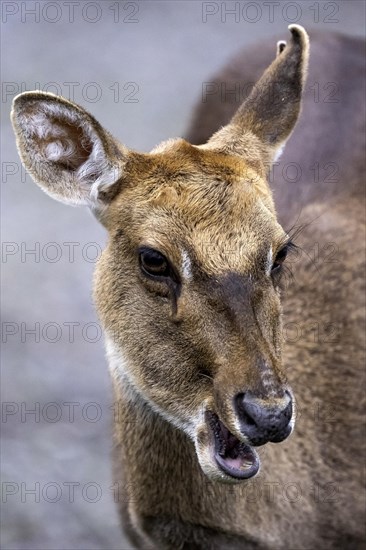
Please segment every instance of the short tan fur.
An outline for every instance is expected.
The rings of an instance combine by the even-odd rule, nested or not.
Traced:
[[[193,145],[182,139],[167,140],[148,154],[139,154],[118,143],[90,114],[68,100],[42,92],[27,92],[15,97],[12,115],[20,156],[37,183],[54,198],[72,204],[89,206],[109,232],[109,242],[96,268],[94,291],[96,307],[105,331],[108,355],[118,413],[115,419],[114,464],[115,478],[125,490],[119,503],[124,527],[132,542],[140,549],[362,548],[361,503],[352,497],[358,489],[359,469],[350,467],[335,439],[325,455],[314,422],[304,419],[289,440],[278,446],[290,435],[295,425],[296,394],[290,387],[288,377],[300,388],[301,402],[311,408],[314,396],[339,399],[339,385],[322,377],[320,370],[328,351],[312,363],[303,349],[284,350],[280,279],[291,238],[278,221],[267,174],[293,130],[299,115],[309,56],[309,40],[304,28],[292,24],[290,43],[278,45],[277,56],[233,118],[202,145]],[[341,406],[338,417],[346,433],[359,421],[359,379],[351,371],[347,384],[358,397],[352,414],[345,415]],[[305,308],[298,295],[305,296],[306,277],[300,269],[298,291],[288,294],[288,307],[301,316]],[[322,492],[335,480],[342,491],[340,501],[330,503],[309,496],[318,486]],[[275,499],[275,492],[293,482],[309,494],[299,499]],[[340,241],[351,239],[360,215],[358,204],[353,205],[352,222],[340,236]],[[317,303],[319,316],[333,289],[324,284],[324,304]],[[338,230],[334,216],[325,230]]]

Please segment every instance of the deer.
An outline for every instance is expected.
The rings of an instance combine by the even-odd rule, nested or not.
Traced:
[[[24,92],[13,99],[12,120],[21,160],[37,184],[50,196],[67,204],[87,206],[108,231],[108,243],[95,268],[94,293],[96,308],[104,330],[115,405],[113,455],[113,474],[120,488],[119,507],[123,529],[134,547],[142,549],[356,549],[364,547],[362,475],[363,425],[363,286],[362,119],[362,41],[329,33],[314,33],[312,40],[301,25],[289,25],[290,40],[277,42],[277,54],[272,62],[272,39],[233,61],[217,78],[253,83],[240,106],[212,94],[197,107],[187,139],[173,138],[160,144],[148,153],[139,153],[118,142],[83,108],[50,92]],[[315,162],[337,162],[341,177],[329,186],[313,183],[311,168]],[[303,169],[301,183],[285,183],[272,169],[282,159],[298,162]],[[341,102],[315,102],[311,84],[340,82]],[[330,261],[315,260],[309,251],[316,242]],[[287,341],[284,334],[289,325],[301,328],[301,337]],[[305,223],[297,230],[298,214]],[[294,278],[285,278],[290,265]]]

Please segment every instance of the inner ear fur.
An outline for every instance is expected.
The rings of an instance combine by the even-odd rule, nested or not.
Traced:
[[[81,107],[63,98],[50,93],[38,92],[25,92],[15,97],[11,116],[20,156],[23,164],[43,190],[58,200],[72,205],[87,205],[93,207],[102,202],[107,190],[120,179],[128,151],[120,144],[87,112]]]

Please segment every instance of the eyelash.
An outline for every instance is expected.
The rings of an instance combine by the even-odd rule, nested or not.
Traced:
[[[293,274],[291,268],[287,265],[285,265],[285,260],[291,252],[296,251],[297,247],[293,241],[289,240],[281,247],[277,253],[275,260],[272,267],[271,274],[272,278],[276,284],[280,283],[282,284],[284,275],[288,279],[293,279]],[[277,262],[278,264],[276,267],[276,261],[280,254],[282,253],[286,254],[281,258],[282,262]]]
[[[274,261],[272,267],[272,272],[279,270],[282,266],[287,256],[288,252],[288,244],[287,244],[281,248],[277,253]]]

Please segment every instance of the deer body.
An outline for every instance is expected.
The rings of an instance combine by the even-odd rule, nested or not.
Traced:
[[[283,157],[303,166],[303,182],[294,189],[277,178],[273,184],[280,226],[267,180],[268,171],[292,131],[298,117],[308,58],[308,38],[303,28],[293,25],[291,43],[278,45],[278,54],[242,107],[210,101],[199,109],[188,140],[170,140],[148,154],[134,153],[118,143],[84,109],[51,94],[23,93],[14,102],[13,121],[23,162],[39,184],[49,193],[64,202],[89,205],[109,232],[109,243],[97,266],[94,289],[97,308],[106,333],[107,352],[115,395],[114,462],[122,522],[134,546],[144,549],[254,549],[362,548],[363,537],[361,480],[362,416],[362,274],[363,250],[356,243],[363,231],[361,129],[354,105],[362,106],[362,86],[348,85],[359,65],[359,43],[341,38],[315,37],[309,79],[314,79],[313,70],[327,76],[341,67],[346,73],[342,109],[317,115],[309,93],[305,93],[302,119]],[[317,221],[303,229],[301,245],[305,251],[315,243],[337,243],[337,263],[316,262],[305,253],[295,265],[295,281],[287,287],[283,297],[285,322],[300,325],[301,337],[283,347],[283,325],[278,278],[291,242],[285,230],[301,210],[301,220]],[[332,188],[311,186],[308,166],[339,160],[340,180]],[[256,81],[269,62],[265,45],[251,73],[234,64],[223,77]],[[321,127],[321,115],[333,134],[340,131],[342,139],[328,139],[328,131]],[[281,445],[294,427],[295,396],[298,410],[294,435]],[[320,335],[314,339],[314,326]]]

